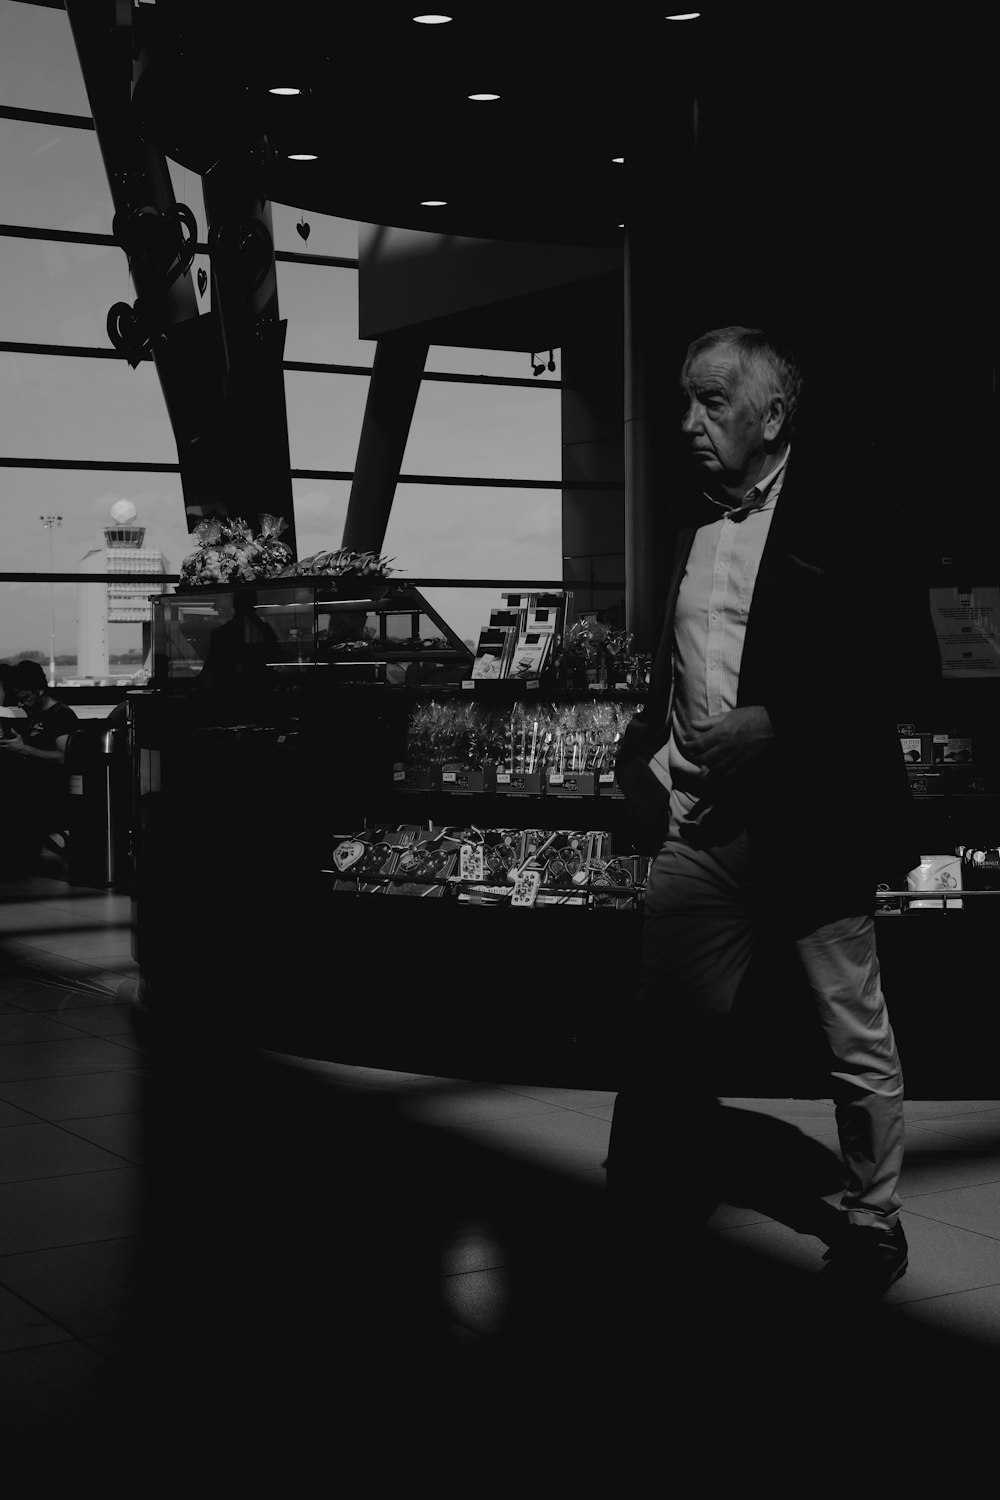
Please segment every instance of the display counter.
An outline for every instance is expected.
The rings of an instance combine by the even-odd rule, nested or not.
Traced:
[[[269,1049],[408,1071],[618,1087],[628,1005],[638,971],[646,862],[633,843],[630,815],[614,781],[614,747],[642,695],[612,684],[573,695],[553,681],[491,682],[468,678],[468,656],[451,681],[346,680],[318,666],[289,674],[282,668],[185,685],[166,653],[158,684],[127,698],[132,787],[133,940],[144,1004],[160,1024],[198,1027]],[[991,866],[976,876],[970,860],[956,883],[880,893],[876,927],[883,978],[911,1094],[926,1097],[993,1097],[1000,1024],[977,976],[988,970],[999,907]],[[761,953],[734,1014],[727,1064],[727,1095],[827,1095],[829,1084],[801,992],[773,954]],[[185,625],[191,604],[163,600],[163,633]],[[822,880],[820,863],[794,878]]]

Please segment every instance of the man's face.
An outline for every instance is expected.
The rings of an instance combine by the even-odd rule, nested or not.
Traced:
[[[19,705],[28,713],[34,712],[40,706],[42,695],[39,691],[30,689],[21,689],[17,695]]]
[[[757,414],[751,402],[737,352],[724,346],[698,353],[686,368],[680,382],[687,406],[681,429],[688,441],[693,461],[709,480],[722,485],[738,485],[751,474],[755,479],[766,450],[763,416]]]

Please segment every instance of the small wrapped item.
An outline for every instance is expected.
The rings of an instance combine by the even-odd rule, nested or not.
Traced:
[[[556,661],[557,680],[564,691],[584,691],[590,688],[605,688],[608,684],[608,663],[607,644],[609,632],[607,626],[588,616],[582,616],[571,625],[562,642],[562,649]]]
[[[961,857],[957,854],[941,854],[937,855],[921,855],[920,864],[907,873],[907,890],[911,892],[929,892],[952,893],[963,888]],[[949,911],[962,910],[963,902],[959,899],[910,899],[907,904],[908,910],[944,909]]]
[[[287,522],[282,518],[263,513],[260,518],[261,524],[261,531],[256,543],[258,564],[260,571],[259,576],[269,578],[280,576],[293,560],[291,550],[280,538],[282,532],[287,529]]]
[[[458,846],[454,840],[444,837],[447,831],[422,828],[406,825],[398,829],[398,841],[405,844],[399,853],[393,873],[398,876],[408,876],[407,881],[393,880],[388,885],[386,893],[390,896],[409,896],[423,899],[444,897],[449,891],[445,882],[455,872]]]
[[[956,851],[961,860],[963,889],[980,891],[1000,891],[1000,847],[970,847],[960,846]],[[976,901],[970,903],[970,909],[984,914],[995,909],[995,903],[991,901]]]

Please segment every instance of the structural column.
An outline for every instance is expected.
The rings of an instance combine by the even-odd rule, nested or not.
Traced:
[[[693,81],[677,67],[664,80],[663,96],[657,95],[655,112],[637,111],[625,160],[629,183],[624,252],[624,366],[626,628],[634,634],[636,649],[652,652],[658,643],[665,592],[668,533],[667,511],[678,481],[678,407],[675,397],[683,349],[695,330],[684,327],[696,296],[698,227],[696,163],[697,109]]]
[[[280,539],[297,555],[283,363],[287,323],[278,317],[278,294],[270,203],[262,195],[263,172],[268,146],[262,139],[251,153],[222,159],[202,176],[212,261],[213,314],[218,319],[223,367],[219,428],[226,445],[214,515],[240,516],[258,531],[262,513],[281,517],[287,526]]]
[[[381,552],[429,348],[427,341],[407,333],[382,336],[377,343],[341,545],[359,551]]]

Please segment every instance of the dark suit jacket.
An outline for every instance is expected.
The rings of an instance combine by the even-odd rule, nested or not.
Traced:
[[[764,705],[776,736],[763,758],[716,787],[712,802],[748,832],[760,886],[783,891],[779,901],[798,911],[819,902],[827,919],[871,909],[878,880],[900,881],[919,860],[910,792],[896,725],[926,711],[941,664],[924,586],[916,569],[905,517],[877,485],[866,482],[864,461],[834,471],[794,446],[756,580],[741,663],[737,705]],[[650,699],[622,745],[618,781],[647,832],[647,848],[657,846],[667,831],[647,761],[668,736],[674,613],[679,589],[700,515],[678,512],[668,574],[665,623],[654,664]]]

